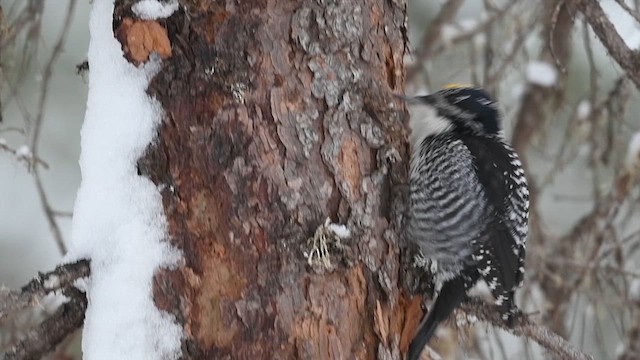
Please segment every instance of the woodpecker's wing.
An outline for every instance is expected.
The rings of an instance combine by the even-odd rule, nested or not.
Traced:
[[[482,183],[487,199],[493,210],[493,216],[488,229],[489,237],[485,254],[494,259],[497,263],[489,264],[498,269],[498,273],[491,276],[483,275],[491,287],[490,281],[497,275],[502,280],[501,284],[505,292],[511,291],[521,283],[524,274],[525,242],[527,231],[529,194],[525,177],[519,159],[513,149],[498,138],[482,138],[470,136],[465,136],[462,140],[475,158],[474,163],[479,181]],[[479,253],[480,260],[484,257]],[[481,273],[485,270],[480,266]]]
[[[488,205],[482,184],[479,181],[474,169],[474,158],[465,144],[456,136],[452,134],[425,138],[412,157],[410,176],[410,207],[405,230],[408,237],[420,246],[423,252],[438,264],[438,272],[446,278],[457,275],[469,262],[474,250],[473,244],[479,239],[485,223]]]

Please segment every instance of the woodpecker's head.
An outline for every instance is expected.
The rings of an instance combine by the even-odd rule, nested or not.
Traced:
[[[439,91],[432,94],[408,99],[414,106],[410,107],[411,115],[412,141],[427,136],[450,131],[478,135],[497,135],[501,129],[501,120],[497,105],[483,89],[468,85],[452,84]],[[423,106],[427,108],[427,112],[422,111]],[[413,114],[418,111],[418,115]]]

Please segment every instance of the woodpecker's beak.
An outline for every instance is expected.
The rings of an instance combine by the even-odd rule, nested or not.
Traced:
[[[431,95],[422,95],[414,97],[410,97],[402,94],[394,94],[395,97],[402,100],[406,101],[408,104],[413,105],[423,105],[427,104],[428,105],[433,104],[433,96]]]

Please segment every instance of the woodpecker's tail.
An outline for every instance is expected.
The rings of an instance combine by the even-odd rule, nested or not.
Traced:
[[[435,332],[439,323],[447,319],[451,313],[462,301],[466,295],[466,289],[462,277],[457,277],[443,284],[442,288],[433,306],[425,320],[421,323],[416,334],[410,344],[407,357],[408,360],[418,360],[423,349]]]

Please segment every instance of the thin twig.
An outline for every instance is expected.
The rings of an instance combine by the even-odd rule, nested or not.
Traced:
[[[11,31],[6,33],[6,37],[0,39],[0,53],[4,53],[7,47],[14,42],[16,38],[23,30],[25,26],[34,22],[40,22],[42,18],[44,0],[39,0],[37,1],[29,1],[29,3],[11,23]],[[21,2],[17,1],[13,4],[16,5]],[[9,10],[9,15],[12,13]]]
[[[425,34],[415,55],[415,63],[406,69],[406,78],[411,79],[416,76],[418,72],[422,67],[425,60],[429,58],[434,47],[440,39],[441,32],[444,25],[445,25],[453,19],[465,0],[448,0],[442,7],[439,13],[426,30]]]
[[[36,187],[40,201],[41,206],[47,220],[50,229],[59,251],[62,255],[66,254],[67,250],[62,233],[58,224],[56,217],[56,213],[53,209],[49,203],[40,174],[39,170],[35,167],[33,169],[33,177],[35,181]]]
[[[63,50],[75,11],[77,0],[70,0],[68,6],[62,31],[54,47],[51,55],[43,70],[43,74],[42,83],[38,105],[38,111],[33,122],[29,128],[29,148],[34,159],[38,159],[38,154],[39,140],[44,117],[45,106],[54,65],[61,54]],[[62,234],[55,215],[50,204],[49,204],[43,184],[35,162],[32,165],[33,174],[40,202],[57,246],[63,256],[66,252],[66,248]]]
[[[615,0],[622,9],[623,9],[639,23],[640,23],[640,13],[637,12],[637,9],[635,10],[628,6],[624,0]]]
[[[11,147],[4,142],[0,141],[0,150],[7,152],[13,155],[18,162],[24,162],[27,167],[31,166],[34,161],[46,169],[50,168],[49,167],[48,163],[41,159],[33,156],[34,155],[30,153],[26,154],[22,154],[20,150]]]
[[[566,2],[571,3],[584,15],[587,21],[609,54],[620,66],[627,74],[634,83],[639,90],[640,88],[640,69],[637,65],[637,53],[628,47],[611,22],[598,1],[586,0],[567,0]]]
[[[494,68],[496,68],[495,72],[487,75],[483,86],[486,88],[491,88],[495,86],[501,78],[505,76],[507,72],[506,69],[515,62],[517,56],[524,46],[529,35],[533,33],[536,25],[539,20],[537,16],[532,17],[531,21],[520,28],[514,41],[507,54],[499,65]]]
[[[29,132],[29,147],[35,157],[38,151],[39,139],[43,121],[46,101],[48,96],[48,92],[51,78],[55,64],[62,53],[67,37],[75,11],[77,0],[70,0],[68,6],[62,31],[53,49],[52,53],[43,70],[42,75],[42,84],[38,104],[38,111],[31,128]]]
[[[564,5],[564,1],[558,1],[552,12],[550,24],[550,30],[548,34],[549,38],[548,43],[550,52],[558,68],[562,73],[566,73],[566,68],[563,63],[556,54],[555,49],[555,44],[554,37],[559,15],[562,7]]]
[[[68,288],[62,292],[69,300],[60,306],[56,312],[36,327],[28,332],[24,338],[10,348],[4,355],[2,359],[7,360],[14,360],[40,359],[45,355],[50,352],[70,334],[83,324],[87,305],[87,300],[85,294],[74,288]]]
[[[491,26],[502,19],[513,7],[522,0],[514,0],[509,2],[501,9],[497,11],[484,21],[474,27],[459,34],[446,43],[442,43],[432,52],[435,54],[439,53],[448,47],[466,42],[470,40],[479,34],[487,30]]]

